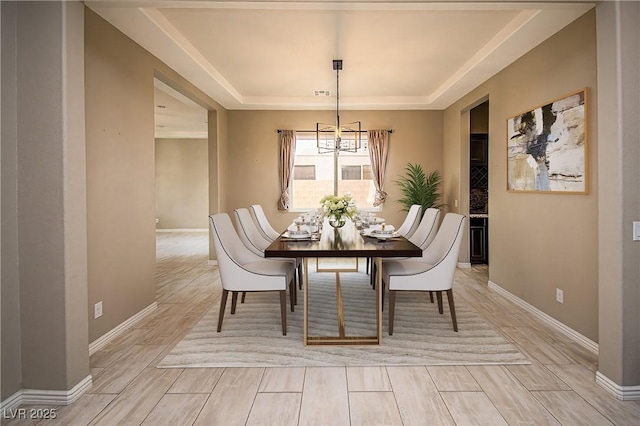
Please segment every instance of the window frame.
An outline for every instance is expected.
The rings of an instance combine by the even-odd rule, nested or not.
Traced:
[[[294,201],[293,187],[294,173],[291,173],[290,184],[290,198],[291,202],[288,211],[294,213],[307,212],[315,207],[293,207]],[[314,132],[299,132],[296,133],[296,146],[300,140],[317,140]],[[353,181],[351,182],[366,180],[373,183],[373,179],[364,179],[365,174],[364,169],[365,166],[369,168],[372,177],[370,158],[367,154],[369,161],[366,165],[360,165],[360,179],[348,179],[345,181]],[[366,206],[358,205],[358,209],[364,211],[378,212],[382,210],[382,205],[378,206]],[[333,166],[333,180],[338,179],[338,181],[342,181],[341,176],[341,167],[337,167]],[[367,134],[365,132],[361,149],[367,150],[368,146]],[[319,154],[315,155],[329,156],[333,157],[333,153]],[[296,156],[294,153],[294,167],[296,166],[295,161]],[[316,165],[316,178],[318,175],[318,169]],[[345,164],[348,166],[354,166],[350,164]],[[318,202],[318,209],[320,206]]]

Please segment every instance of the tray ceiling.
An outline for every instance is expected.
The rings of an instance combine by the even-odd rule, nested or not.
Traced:
[[[85,2],[89,7],[222,105],[228,109],[332,109],[335,105],[336,76],[332,68],[332,59],[343,59],[344,67],[340,74],[340,105],[342,109],[444,109],[594,6],[592,2],[542,3],[506,2],[358,1],[320,1],[305,2],[285,1],[105,1]],[[313,96],[316,90],[328,90],[332,96]]]

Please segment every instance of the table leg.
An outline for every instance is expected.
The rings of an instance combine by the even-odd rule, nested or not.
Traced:
[[[342,297],[340,277],[339,272],[336,272],[336,299],[338,322],[339,336],[344,339],[345,335],[345,328],[343,308],[343,301]]]
[[[376,291],[376,323],[377,333],[374,335],[362,336],[347,336],[344,318],[344,311],[339,271],[327,269],[322,270],[322,272],[336,272],[336,286],[337,308],[339,331],[339,336],[309,336],[308,306],[309,304],[308,258],[304,257],[304,264],[303,289],[304,302],[303,323],[303,338],[305,346],[334,345],[377,345],[381,344],[382,336],[382,312],[381,314],[382,300],[381,285],[377,286]],[[357,270],[345,269],[341,269],[340,272],[357,272]],[[382,264],[380,258],[375,260],[380,269]]]
[[[306,256],[304,259],[304,265],[303,288],[303,298],[304,302],[303,311],[303,332],[304,336],[303,337],[304,345],[307,346],[308,340],[308,275],[309,277],[308,270],[308,259]]]
[[[382,293],[384,290],[382,282],[382,258],[376,258],[376,264],[377,274],[376,279],[377,305],[377,313],[376,311],[377,319],[377,328],[378,344],[382,344]]]

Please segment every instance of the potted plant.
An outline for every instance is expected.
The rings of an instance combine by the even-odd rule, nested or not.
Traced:
[[[423,216],[427,208],[435,208],[440,209],[446,205],[438,202],[441,198],[440,187],[442,183],[442,177],[437,169],[426,175],[421,165],[408,163],[405,169],[407,174],[394,182],[399,185],[404,197],[396,201],[404,206],[403,211],[408,211],[412,205],[417,204],[422,206],[422,214]]]

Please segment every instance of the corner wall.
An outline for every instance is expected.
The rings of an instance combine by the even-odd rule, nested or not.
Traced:
[[[89,341],[92,342],[155,302],[155,147],[154,124],[154,76],[209,110],[209,128],[226,129],[225,125],[211,122],[212,116],[224,121],[227,115],[221,106],[205,95],[167,66],[89,9],[85,7],[86,33],[85,59],[86,99],[88,255],[89,295]],[[93,320],[93,304],[103,300],[103,317]],[[217,131],[209,136],[209,144],[222,145],[227,143]],[[218,164],[210,164],[211,174],[218,175]]]
[[[74,397],[67,392],[81,383],[90,383],[86,302],[87,288],[84,108],[84,56],[84,6],[78,2],[23,2],[2,4],[2,92],[2,236],[2,378],[2,401],[14,395],[20,403],[20,389],[30,389],[43,403],[53,399]]]
[[[22,371],[20,344],[20,292],[18,250],[18,193],[17,182],[18,176],[17,137],[17,104],[18,100],[17,87],[17,4],[13,2],[1,2],[0,6],[2,22],[1,27],[2,80],[1,93],[1,165],[2,193],[1,206],[2,211],[1,248],[1,345],[1,373],[2,379],[0,401],[3,401],[21,388]]]
[[[446,175],[450,183],[464,178],[464,163],[460,163],[461,152],[468,151],[468,143],[461,134],[461,115],[480,100],[489,96],[489,222],[489,280],[510,292],[592,340],[598,341],[598,168],[596,41],[595,15],[593,9],[468,94],[445,111],[444,128]],[[508,193],[506,179],[506,120],[510,117],[586,87],[588,99],[588,195],[570,195],[535,193]],[[459,184],[448,188],[449,197],[469,197],[461,192],[463,186]],[[564,305],[555,301],[555,288],[564,289]]]
[[[638,138],[640,131],[640,31],[638,24],[640,20],[640,5],[636,2],[602,2],[597,6],[598,62],[599,103],[601,112],[598,118],[600,139],[607,148],[601,150],[597,161],[602,172],[598,184],[601,190],[599,205],[600,222],[599,227],[599,270],[600,348],[597,381],[619,398],[638,399],[640,387],[640,340],[639,336],[640,314],[640,261],[640,242],[633,240],[632,222],[640,220],[640,192],[637,187],[640,180],[640,144]]]

